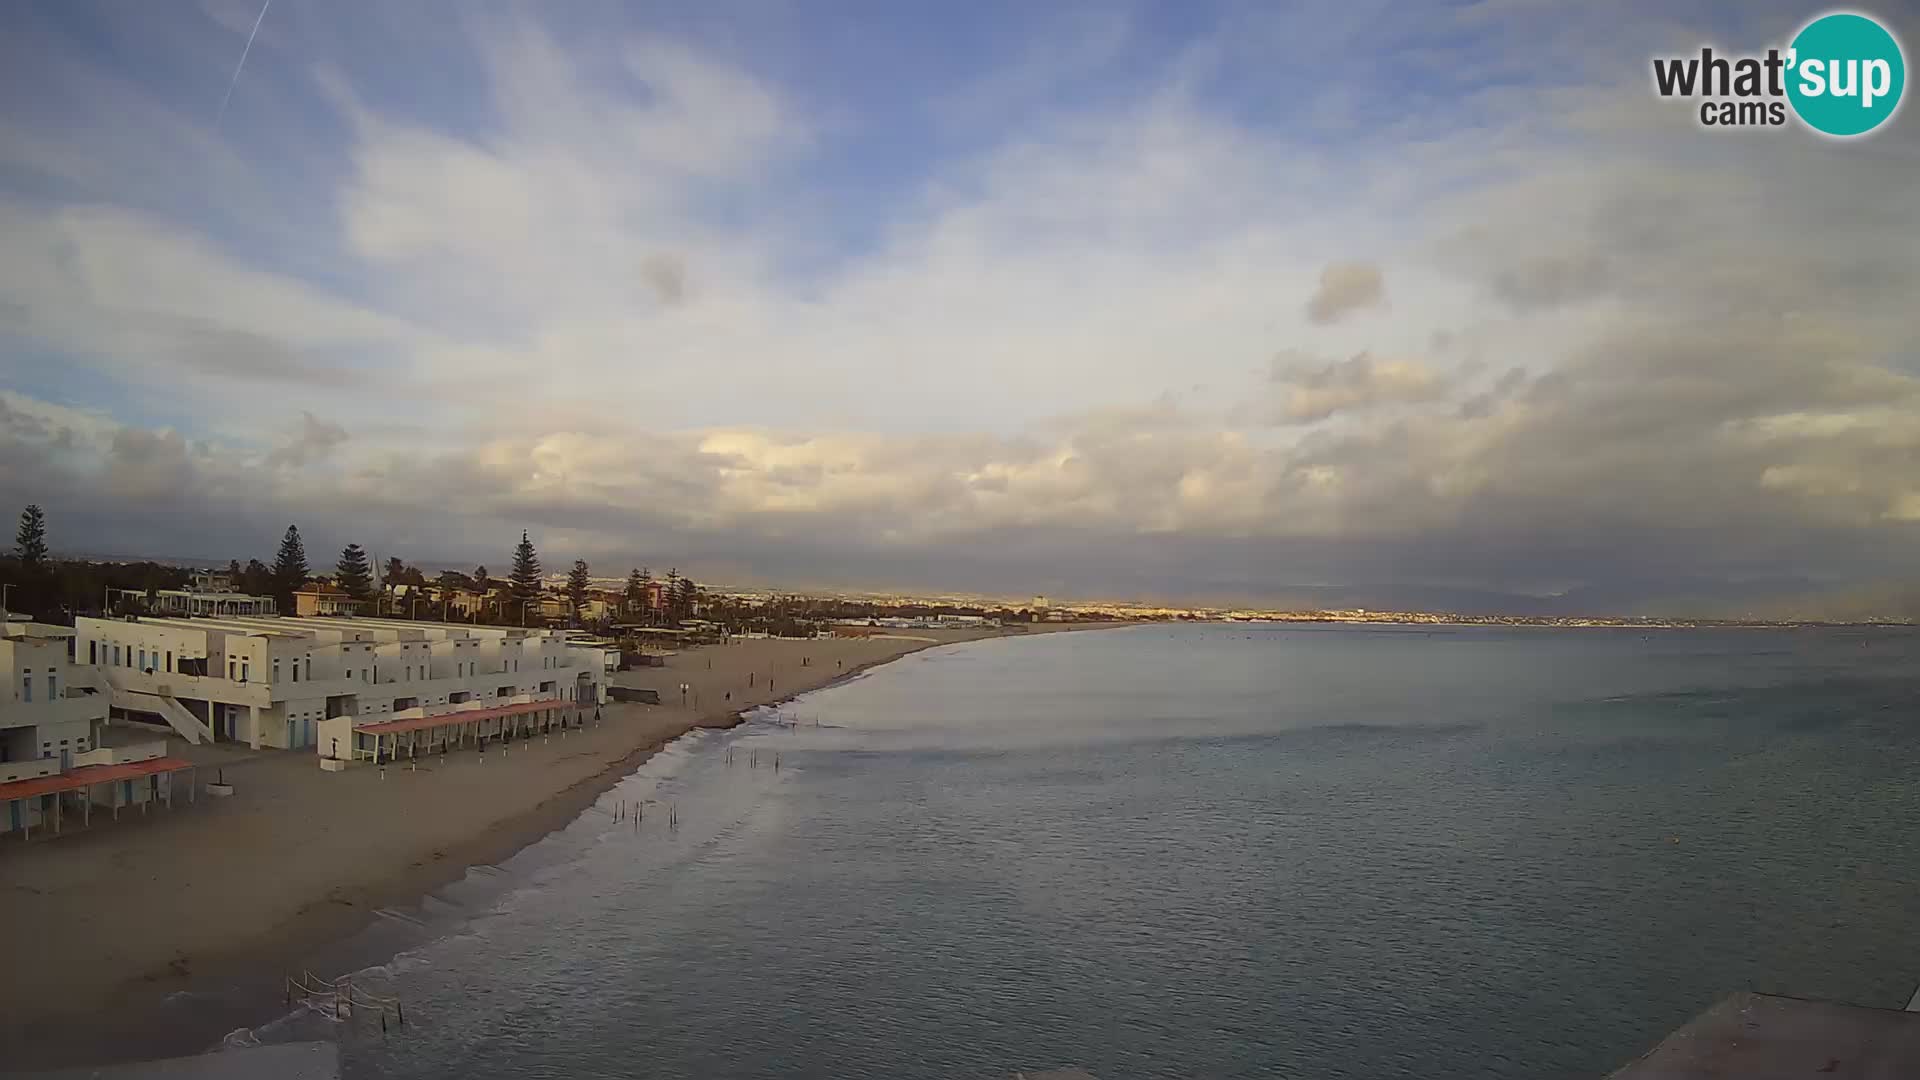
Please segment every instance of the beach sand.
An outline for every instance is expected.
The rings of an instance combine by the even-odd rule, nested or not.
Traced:
[[[46,1067],[199,1050],[228,1029],[212,1017],[206,1030],[155,1030],[151,1015],[165,994],[228,975],[296,969],[323,946],[356,932],[382,907],[413,902],[474,866],[497,862],[566,823],[659,747],[696,726],[731,726],[741,710],[782,700],[930,645],[996,636],[992,630],[911,630],[873,638],[755,639],[682,651],[661,667],[620,673],[614,684],[658,688],[663,705],[608,704],[601,725],[479,756],[471,748],[409,768],[360,766],[341,773],[322,773],[312,752],[265,752],[232,759],[221,766],[236,794],[217,800],[200,791],[196,803],[106,822],[96,813],[92,829],[27,843],[11,837],[0,846],[0,949],[9,973],[0,983],[0,1044],[8,1047],[8,1067]],[[691,688],[681,706],[680,683]]]

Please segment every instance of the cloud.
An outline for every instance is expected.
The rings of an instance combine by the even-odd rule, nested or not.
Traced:
[[[686,297],[688,287],[687,272],[684,260],[670,252],[648,256],[642,263],[640,269],[641,278],[661,302],[669,305],[678,303]]]
[[[792,64],[790,40],[825,57],[848,45],[802,22],[659,25],[643,15],[424,18],[390,6],[304,16],[300,35],[263,36],[225,127],[213,131],[201,71],[225,72],[162,20],[122,12],[101,33],[156,42],[130,67],[47,21],[26,26],[28,78],[50,89],[0,123],[0,498],[43,501],[66,536],[135,537],[159,554],[264,555],[292,519],[324,550],[353,539],[421,561],[497,564],[525,526],[558,558],[658,563],[750,581],[1235,597],[1298,583],[1403,583],[1530,591],[1703,580],[1889,580],[1920,574],[1920,389],[1912,349],[1914,128],[1842,148],[1796,135],[1712,140],[1642,97],[1647,52],[1699,40],[1758,40],[1747,25],[1626,20],[1618,37],[1496,6],[1404,17],[1386,34],[1365,6],[1224,16],[1174,48],[1120,16],[1048,24],[1088,36],[1066,71],[1000,67],[964,47],[940,62],[891,37],[889,93],[874,94],[861,65]],[[1298,101],[1304,127],[1273,122],[1272,43],[1346,64],[1338,96]],[[1408,70],[1428,79],[1417,102],[1403,94]]]
[[[1384,275],[1378,266],[1366,263],[1346,262],[1329,264],[1321,272],[1317,287],[1304,308],[1308,318],[1313,324],[1323,325],[1337,322],[1356,311],[1386,305]]]
[[[318,419],[310,412],[302,411],[299,429],[290,440],[270,453],[265,460],[270,467],[302,467],[326,457],[348,440],[348,432],[337,423]]]
[[[1344,360],[1322,363],[1298,353],[1288,353],[1274,359],[1271,380],[1284,390],[1279,414],[1290,422],[1310,422],[1325,419],[1336,413],[1358,411],[1385,405],[1430,402],[1440,397],[1446,386],[1442,376],[1420,360],[1381,358],[1364,351]]]
[[[113,437],[99,483],[103,492],[109,498],[145,501],[173,499],[193,491],[196,486],[196,470],[185,439],[177,432],[122,428]]]

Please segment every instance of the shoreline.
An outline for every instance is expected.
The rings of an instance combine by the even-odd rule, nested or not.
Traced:
[[[713,660],[778,662],[811,652],[854,652],[855,662],[824,679],[803,678],[787,692],[747,694],[719,709],[609,704],[606,725],[577,733],[591,744],[584,753],[566,754],[561,746],[525,747],[542,756],[535,768],[607,751],[590,771],[578,772],[499,817],[470,824],[456,835],[437,837],[429,855],[385,866],[307,898],[284,916],[209,946],[182,947],[163,966],[136,965],[64,995],[6,1002],[5,1041],[19,1050],[10,1056],[9,1067],[56,1068],[205,1052],[235,1030],[256,1027],[285,1014],[277,989],[285,972],[309,969],[328,977],[366,966],[347,957],[352,940],[379,923],[381,909],[413,907],[478,868],[502,863],[572,823],[604,794],[670,743],[697,729],[727,730],[744,722],[746,713],[845,683],[876,667],[938,646],[1135,623],[1056,624],[1023,633],[933,630],[926,637],[882,636],[841,639],[763,639],[681,652],[667,666],[620,673],[619,682],[699,681],[708,690],[743,666],[736,662],[713,668]],[[146,856],[165,843],[214,843],[211,799],[178,811],[162,825],[172,836],[132,837],[141,827],[101,835],[114,848],[146,840]],[[86,835],[45,840],[46,847],[0,859],[0,885],[35,891],[12,874],[40,859],[89,862]],[[244,777],[301,765],[283,754],[265,758],[275,769],[251,768],[252,761],[227,767]],[[168,1001],[181,993],[209,995],[203,1008],[185,1018]],[[304,787],[325,788],[324,776],[309,763],[298,782]],[[464,759],[438,765],[439,770],[463,770],[475,756],[469,749]],[[245,875],[271,875],[272,866],[239,867]],[[789,666],[780,672],[787,678],[820,670]],[[226,998],[250,988],[258,995],[242,1002]],[[496,768],[489,781],[518,766],[511,760]],[[705,658],[708,668],[687,668]]]

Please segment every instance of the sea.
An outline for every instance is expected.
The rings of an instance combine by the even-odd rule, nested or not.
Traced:
[[[337,1035],[349,1077],[989,1078],[1073,1066],[1104,1080],[1171,1077],[1600,1077],[1730,991],[1751,990],[1900,1008],[1920,984],[1920,633],[1896,628],[1708,630],[1177,624],[1001,639],[930,649],[750,717],[739,729],[691,734],[642,765],[568,827],[406,909],[392,909],[348,950],[365,958],[355,985],[402,1002],[405,1024],[365,1009],[343,1024],[301,1009],[230,1042]]]

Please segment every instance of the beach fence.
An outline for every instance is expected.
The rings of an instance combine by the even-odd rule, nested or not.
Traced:
[[[374,995],[354,985],[348,975],[332,980],[323,979],[308,970],[296,975],[290,975],[285,979],[286,1003],[289,1009],[298,1001],[331,1021],[352,1024],[357,1017],[377,1022],[383,1033],[389,1030],[389,1022],[396,1028],[405,1026],[404,1010],[400,998]]]

